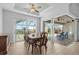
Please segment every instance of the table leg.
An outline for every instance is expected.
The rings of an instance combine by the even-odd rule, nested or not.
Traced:
[[[32,55],[33,53],[33,43],[32,45]]]
[[[40,45],[39,50],[40,48],[40,54],[42,54],[41,49],[42,47]]]

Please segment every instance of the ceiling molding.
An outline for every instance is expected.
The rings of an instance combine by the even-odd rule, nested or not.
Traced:
[[[27,15],[30,16],[38,18],[41,18],[41,16],[32,14],[25,12],[17,10],[13,8],[9,9],[5,8],[2,9],[12,11],[14,12]]]
[[[52,6],[49,6],[49,7],[39,13],[39,15],[40,15],[48,10],[52,8]]]

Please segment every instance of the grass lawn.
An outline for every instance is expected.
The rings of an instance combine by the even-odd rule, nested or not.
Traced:
[[[16,34],[16,41],[23,41],[24,39],[24,34]]]

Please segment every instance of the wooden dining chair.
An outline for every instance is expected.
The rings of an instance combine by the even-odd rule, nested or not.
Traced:
[[[28,47],[29,43],[28,44],[29,40],[28,35],[30,35],[26,32],[24,35],[24,43],[25,47]]]
[[[35,44],[37,40],[35,39],[37,38],[28,37],[29,41],[28,39],[28,51],[31,45],[32,49],[32,55],[33,53],[33,48],[36,47]],[[36,36],[33,34],[33,35],[29,34],[32,36]]]
[[[32,49],[31,53],[32,51],[32,55],[33,53],[34,46],[36,49],[36,44],[35,46],[36,41],[31,39],[29,39],[29,42],[28,51],[31,45]]]
[[[48,38],[47,40],[48,33],[46,32],[42,32],[41,35],[42,39],[41,37],[40,41],[35,44],[35,45],[39,47],[40,53],[41,55],[41,51],[43,45],[45,47],[45,51],[47,51],[47,44]]]

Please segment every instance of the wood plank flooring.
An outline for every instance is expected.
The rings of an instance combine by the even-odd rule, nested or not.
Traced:
[[[51,41],[48,41],[47,46],[48,48],[46,53],[44,47],[42,49],[42,55],[78,55],[79,53],[79,42],[74,42],[71,44],[67,46],[65,46],[61,44]],[[9,48],[7,56],[8,55],[32,55],[31,51],[31,47],[29,51],[27,49],[24,45],[24,42],[16,42],[15,44],[11,44],[10,48]],[[34,49],[34,55],[39,55],[39,50],[35,48]]]

